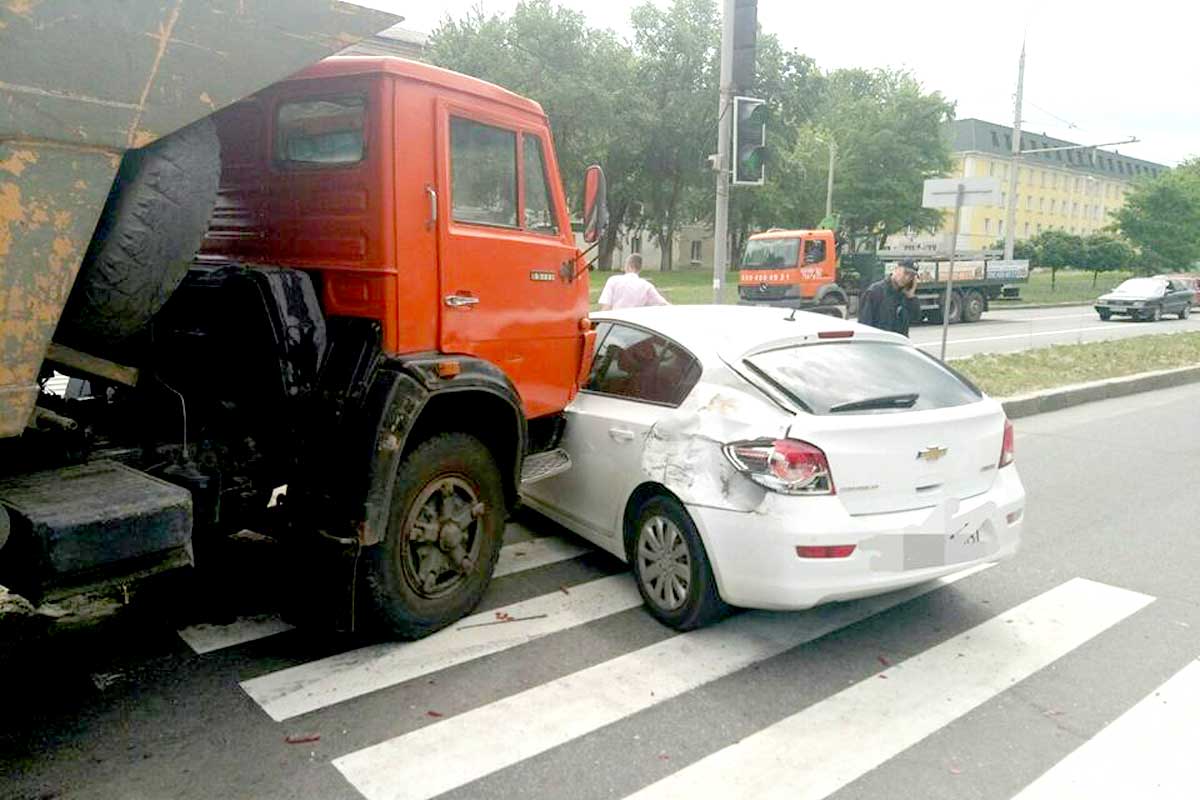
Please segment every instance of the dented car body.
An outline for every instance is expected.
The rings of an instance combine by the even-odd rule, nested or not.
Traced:
[[[594,317],[600,339],[590,381],[569,409],[564,445],[576,465],[572,472],[526,488],[526,503],[633,565],[638,578],[673,570],[679,579],[659,592],[668,605],[705,584],[697,569],[707,563],[720,604],[770,609],[796,609],[892,590],[942,576],[975,563],[1010,558],[1019,545],[1026,496],[1012,459],[1012,430],[1000,405],[899,336],[818,315],[757,308],[672,307],[611,312]],[[700,547],[677,548],[678,564],[666,557],[640,559],[639,508],[663,497],[677,502],[688,518],[674,520],[678,529],[693,528]]]

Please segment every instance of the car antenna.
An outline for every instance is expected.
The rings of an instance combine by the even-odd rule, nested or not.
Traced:
[[[785,321],[794,321],[796,313],[798,309],[793,307],[790,314]]]

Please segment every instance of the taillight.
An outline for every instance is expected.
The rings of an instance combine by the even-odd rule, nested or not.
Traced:
[[[1010,420],[1006,419],[1005,424],[1002,446],[999,462],[999,467],[1004,467],[1013,463],[1015,456],[1015,444],[1014,427]]]
[[[757,483],[771,490],[789,494],[823,495],[836,493],[827,458],[820,448],[803,441],[783,439],[779,440],[760,440],[732,443],[724,447],[724,454],[738,470]]]

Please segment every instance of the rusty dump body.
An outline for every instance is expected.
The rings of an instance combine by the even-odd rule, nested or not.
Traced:
[[[125,150],[145,146],[393,23],[394,16],[331,0],[214,0],[203,2],[133,0],[118,5],[82,0],[6,0],[0,3],[0,438],[21,435],[33,410],[45,355]]]

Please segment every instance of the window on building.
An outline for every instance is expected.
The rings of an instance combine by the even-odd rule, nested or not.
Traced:
[[[1002,191],[1002,199],[1001,206],[1007,208],[1008,203],[1007,198],[1007,193]]]
[[[1038,205],[1039,207],[1039,212],[1045,212],[1045,197],[1039,197]]]
[[[998,235],[1004,235],[1004,219],[999,219],[998,222]]]
[[[1048,176],[1046,171],[1042,171],[1040,176],[1041,180],[1041,187],[1044,188],[1047,186]]]
[[[1077,193],[1081,192],[1082,188],[1082,178],[1076,178],[1075,181],[1074,191]]]
[[[1056,200],[1052,198],[1050,201],[1050,209],[1049,209],[1051,214],[1055,213],[1056,207]]]
[[[988,175],[994,177],[995,173],[995,163],[989,161],[988,168]]]
[[[508,227],[517,227],[517,195],[516,132],[457,117],[452,117],[450,134],[452,215],[454,220],[469,223]]]
[[[630,252],[636,254],[641,254],[642,250],[642,240],[640,236],[635,236],[630,239]]]
[[[1006,133],[1004,136],[1005,140],[1005,148],[1011,150],[1012,143],[1011,134]]]
[[[984,234],[991,234],[991,218],[984,218]]]
[[[690,262],[693,264],[697,264],[701,263],[702,249],[702,242],[698,240],[693,240],[690,245]]]
[[[1064,151],[1055,151],[1054,155],[1058,161],[1062,161],[1063,159],[1062,152]]]
[[[1033,199],[1032,195],[1026,195],[1026,210],[1032,210],[1033,206]]]
[[[999,148],[999,140],[997,132],[994,130],[990,131],[992,146]]]
[[[1030,232],[1030,226],[1028,222],[1024,222],[1024,234],[1027,238],[1028,237]]]
[[[1075,201],[1072,205],[1072,217],[1079,217],[1079,203]]]

